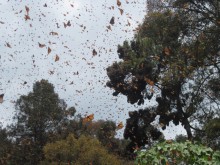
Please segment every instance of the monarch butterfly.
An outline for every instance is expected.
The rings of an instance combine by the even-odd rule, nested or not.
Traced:
[[[94,114],[91,114],[87,116],[83,119],[83,123],[89,122],[93,120],[94,118]]]
[[[124,126],[122,122],[121,122],[117,125],[117,129],[122,129]]]
[[[11,48],[11,45],[7,42],[6,41],[6,46],[9,48]]]
[[[112,30],[110,25],[105,27],[107,27],[107,29]]]
[[[120,14],[123,15],[124,10],[120,8],[119,7]]]
[[[113,16],[110,21],[110,23],[112,26],[115,22],[115,18]]]
[[[27,6],[25,6],[25,9],[27,13],[28,16],[29,13],[29,7]]]
[[[1,94],[0,97],[0,103],[3,103],[3,100],[4,94]]]
[[[145,77],[144,79],[149,85],[154,86],[154,81],[152,81],[149,79]]]
[[[48,47],[48,55],[51,53],[51,49],[52,48]]]
[[[55,62],[59,61],[59,56],[57,54],[55,57]]]
[[[51,32],[48,34],[53,35],[58,35],[58,33],[56,32]]]
[[[92,52],[93,56],[97,55],[97,52],[94,48]]]
[[[42,44],[38,42],[40,48],[42,48],[46,46],[45,44]]]
[[[121,6],[121,4],[120,0],[117,0],[117,5],[120,6]]]
[[[30,16],[29,15],[25,15],[24,19],[26,20],[24,21],[30,20]]]
[[[71,24],[69,20],[67,23],[64,23],[64,28],[68,27],[66,26],[71,26]]]

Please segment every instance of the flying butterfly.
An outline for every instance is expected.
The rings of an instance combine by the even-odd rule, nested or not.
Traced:
[[[0,103],[3,103],[3,100],[4,94],[1,94],[0,97]]]
[[[86,123],[92,121],[94,118],[94,114],[91,114],[89,115],[84,118],[83,119],[83,123]]]
[[[117,5],[120,6],[121,6],[121,4],[120,0],[117,0]]]
[[[7,41],[5,46],[9,48],[11,48],[11,46]]]
[[[30,20],[30,16],[29,15],[25,15],[24,19],[25,17],[25,21]]]
[[[48,34],[53,35],[58,35],[58,33],[57,32],[53,32],[53,31]]]
[[[69,20],[66,24],[64,21],[64,28],[68,27],[66,26],[71,26],[71,24]]]
[[[117,130],[122,129],[124,126],[122,122],[120,122],[117,126]]]
[[[42,48],[46,46],[45,44],[42,44],[38,42],[39,47]]]
[[[51,49],[52,48],[48,47],[48,55],[51,53]]]
[[[92,52],[93,56],[96,56],[97,54],[97,52],[94,48]]]
[[[114,25],[115,22],[115,18],[113,16],[110,21],[110,24],[113,25]]]
[[[25,6],[25,9],[27,13],[28,16],[29,14],[29,7],[27,6]]]
[[[107,26],[106,26],[108,30],[112,30],[111,27],[111,25]]]
[[[59,61],[59,56],[57,54],[55,57],[55,62]]]
[[[123,15],[124,10],[120,8],[119,7],[120,14]]]

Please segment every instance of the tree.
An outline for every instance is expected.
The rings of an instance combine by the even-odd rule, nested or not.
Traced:
[[[107,86],[115,90],[113,94],[116,97],[119,93],[126,96],[128,103],[142,105],[146,99],[155,99],[157,103],[156,107],[146,109],[146,113],[150,114],[149,117],[144,119],[144,123],[148,125],[155,120],[156,116],[159,116],[159,123],[164,130],[172,120],[175,125],[182,124],[187,132],[188,139],[192,139],[193,135],[192,130],[199,130],[204,132],[201,126],[205,124],[201,121],[207,121],[217,115],[219,110],[218,106],[220,102],[216,95],[211,95],[212,91],[209,87],[210,82],[219,77],[220,69],[219,59],[220,55],[220,25],[219,12],[220,6],[218,1],[210,1],[206,0],[202,1],[197,0],[193,1],[172,0],[162,4],[162,8],[158,6],[155,10],[151,10],[146,16],[143,22],[138,28],[133,40],[124,42],[123,45],[118,46],[118,54],[121,61],[114,63],[107,68],[107,74],[110,80],[107,82]],[[195,123],[201,124],[196,128],[194,127]],[[127,137],[132,139],[132,135]],[[145,136],[141,136],[144,140]]]
[[[195,133],[195,138],[198,142],[199,141],[204,144],[214,149],[215,150],[220,150],[220,118],[215,118],[211,119],[204,124],[203,129],[205,130],[204,132],[196,131],[195,131],[194,135]]]
[[[126,164],[128,164],[130,160],[131,153],[128,151],[127,150],[128,146],[130,146],[130,140],[122,139],[115,138],[116,133],[117,129],[116,123],[112,121],[108,120],[107,121],[101,120],[97,120],[99,121],[93,121],[89,123],[86,123],[81,129],[81,134],[88,136],[91,136],[97,138],[102,145],[111,153],[120,156],[121,161],[122,160],[125,161]]]
[[[3,129],[0,125],[0,147],[1,145],[0,152],[0,164],[7,164],[8,160],[9,161],[12,148],[12,143],[10,139],[7,137],[9,136],[7,131],[4,127]]]
[[[17,147],[16,154],[14,154],[14,162],[19,161],[23,164],[38,164],[39,161],[43,159],[43,150],[42,152],[43,147],[48,141],[50,139],[50,135],[54,135],[55,133],[59,133],[58,130],[63,129],[65,122],[69,119],[67,118],[75,114],[75,108],[71,108],[67,109],[67,105],[63,100],[59,99],[58,94],[54,90],[54,86],[46,80],[42,80],[37,82],[33,86],[33,92],[30,92],[27,96],[23,95],[17,100],[16,105],[16,110],[17,112],[15,116],[16,123],[11,128],[12,136],[16,139]]]
[[[73,134],[71,134],[66,138],[68,139],[58,141],[53,143],[49,143],[44,147],[44,151],[46,159],[47,160],[42,163],[46,164],[50,162],[50,164],[68,164],[66,163],[78,165],[86,164],[103,165],[103,164],[110,165],[112,164],[117,165],[121,164],[120,160],[115,156],[111,154],[108,153],[108,152],[101,144],[97,139],[87,136],[82,135],[77,140]]]
[[[153,110],[145,109],[146,110],[139,109],[141,110],[130,112],[129,113],[129,118],[128,118],[126,123],[126,127],[124,131],[124,138],[126,139],[130,139],[131,141],[127,147],[127,150],[131,152],[129,153],[133,153],[134,150],[141,147],[141,146],[145,146],[145,144],[151,145],[152,143],[152,141],[156,140],[163,139],[163,135],[155,126],[150,123],[153,122],[156,114]]]
[[[178,142],[178,143],[187,141],[187,136],[180,134],[181,135],[176,135],[175,137],[175,141]]]
[[[97,132],[97,137],[98,139],[102,144],[111,146],[114,138],[116,134],[116,126],[115,122],[111,121],[102,121],[100,127]]]

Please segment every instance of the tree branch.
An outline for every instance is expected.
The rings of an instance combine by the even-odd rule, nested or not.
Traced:
[[[195,128],[190,125],[190,128],[196,131],[202,132],[206,132],[205,131],[197,128]]]

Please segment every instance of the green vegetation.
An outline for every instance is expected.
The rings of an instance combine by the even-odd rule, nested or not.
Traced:
[[[97,139],[90,137],[82,135],[80,138],[76,139],[73,134],[70,134],[65,140],[55,141],[57,142],[47,144],[44,148],[44,150],[46,161],[51,162],[48,164],[56,164],[58,163],[62,164],[66,164],[68,163],[76,165],[89,164],[93,164],[102,165],[104,164],[109,165],[113,164],[116,165],[120,165],[121,163],[117,157],[111,154],[109,154],[107,150],[101,144]]]
[[[165,141],[167,142],[160,143],[151,148],[150,150],[146,151],[138,151],[137,154],[136,160],[135,160],[137,165],[176,165],[180,164],[195,165],[216,165],[220,164],[220,151],[213,151],[212,149],[199,144],[194,144],[189,141],[179,143],[170,141]]]
[[[76,110],[74,107],[67,108],[65,101],[59,98],[57,93],[54,92],[54,86],[46,80],[37,81],[33,86],[33,91],[26,95],[21,96],[16,103],[16,110],[17,112],[14,117],[15,121],[11,126],[6,129],[0,129],[1,146],[0,151],[0,164],[20,164],[25,165],[36,164],[58,164],[56,163],[64,164],[68,163],[79,164],[95,164],[99,165],[106,164],[123,164],[122,162],[129,164],[129,162],[126,158],[126,153],[125,149],[127,144],[125,140],[117,139],[114,137],[116,133],[116,124],[112,121],[106,121],[102,120],[96,121],[90,121],[84,124],[82,116],[74,117]]]
[[[61,128],[66,121],[68,116],[72,116],[75,112],[74,108],[67,109],[67,106],[64,100],[59,99],[58,95],[54,91],[54,86],[45,80],[40,80],[42,81],[36,82],[33,86],[33,92],[31,92],[26,96],[22,96],[17,100],[16,105],[16,109],[17,113],[14,117],[16,123],[11,126],[10,131],[12,137],[16,138],[16,142],[17,146],[15,150],[13,151],[12,160],[25,164],[39,164],[37,163],[44,158],[42,151],[43,147],[49,140],[53,134],[58,134],[59,129]],[[26,151],[25,154],[19,151],[21,150]]]

